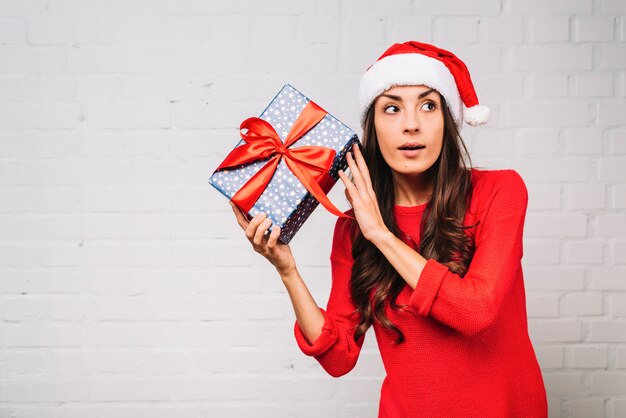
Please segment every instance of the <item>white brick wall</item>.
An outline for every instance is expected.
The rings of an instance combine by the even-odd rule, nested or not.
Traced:
[[[475,165],[518,170],[530,188],[524,259],[530,331],[548,388],[550,417],[626,418],[626,0],[405,0],[390,2],[370,0],[273,1],[131,0],[0,0],[0,417],[39,418],[128,417],[375,417],[383,370],[372,333],[368,335],[358,365],[349,376],[335,380],[297,349],[293,336],[294,317],[289,299],[272,267],[248,247],[223,197],[207,184],[208,176],[235,143],[238,124],[245,118],[259,113],[280,87],[288,81],[350,125],[358,128],[356,91],[360,74],[390,43],[416,39],[451,49],[469,64],[481,101],[493,109],[491,124],[463,131]],[[328,257],[334,218],[319,208],[291,244],[301,270],[319,305],[325,306],[330,284]],[[340,185],[330,195],[344,210],[347,206]]]

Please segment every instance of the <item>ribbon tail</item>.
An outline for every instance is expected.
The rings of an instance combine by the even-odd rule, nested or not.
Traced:
[[[316,181],[312,177],[309,173],[301,169],[299,165],[286,156],[285,161],[288,166],[305,187],[328,211],[337,216],[353,219],[356,219],[349,215],[345,214],[332,203]]]

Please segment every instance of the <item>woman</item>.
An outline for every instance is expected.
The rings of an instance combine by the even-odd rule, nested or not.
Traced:
[[[459,134],[463,120],[474,125],[487,122],[489,110],[479,105],[466,66],[453,54],[429,44],[409,42],[391,46],[365,73],[360,83],[361,119],[364,131],[362,152],[357,145],[347,159],[353,179],[339,172],[352,208],[347,213],[357,219],[339,218],[335,226],[331,253],[332,287],[326,310],[318,307],[300,275],[289,247],[277,241],[279,227],[266,234],[270,222],[260,215],[249,222],[233,204],[238,221],[254,248],[276,267],[290,296],[296,316],[294,331],[298,346],[306,355],[313,356],[330,375],[337,377],[348,373],[356,364],[368,327],[373,326],[387,375],[382,384],[378,417],[547,417],[547,403],[543,379],[528,334],[522,267],[522,237],[528,198],[525,183],[516,170],[480,170],[466,166],[467,151]]]

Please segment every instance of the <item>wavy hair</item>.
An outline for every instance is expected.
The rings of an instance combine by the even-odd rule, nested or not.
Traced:
[[[478,225],[464,226],[464,216],[472,196],[471,167],[471,158],[443,97],[439,94],[444,118],[444,129],[442,149],[439,158],[424,174],[434,182],[432,196],[426,207],[420,224],[421,236],[419,245],[399,229],[396,223],[394,213],[395,197],[392,172],[382,155],[378,143],[374,122],[374,105],[370,106],[365,119],[362,152],[370,173],[373,187],[385,225],[393,234],[408,243],[427,259],[434,259],[445,265],[453,272],[463,276],[466,272],[475,250],[474,234],[464,232]],[[408,306],[396,304],[396,300],[406,283],[377,247],[363,237],[355,222],[348,222],[343,225],[351,225],[353,266],[351,275],[350,294],[357,308],[356,313],[360,319],[354,333],[355,342],[365,334],[374,321],[397,334],[396,344],[404,343],[405,337],[401,330],[391,322],[384,312],[384,308],[387,303],[394,309],[403,309]]]

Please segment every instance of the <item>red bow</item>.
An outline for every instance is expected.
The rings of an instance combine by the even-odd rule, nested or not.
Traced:
[[[282,157],[288,167],[312,195],[329,211],[337,216],[343,217],[354,218],[344,214],[330,202],[326,194],[319,185],[319,181],[328,171],[332,165],[336,154],[335,150],[319,146],[304,146],[293,149],[288,148],[303,136],[326,116],[327,112],[310,100],[294,123],[287,136],[284,145],[271,124],[262,119],[254,117],[246,119],[240,126],[240,131],[247,130],[247,133],[240,132],[245,144],[233,149],[216,171],[237,166],[272,157],[253,177],[249,179],[231,199],[236,205],[247,212],[252,208],[269,183]]]

